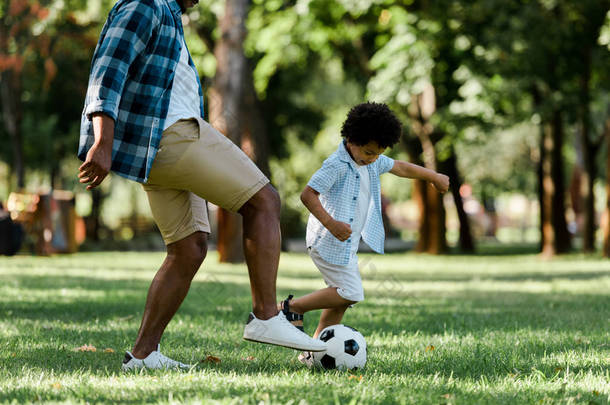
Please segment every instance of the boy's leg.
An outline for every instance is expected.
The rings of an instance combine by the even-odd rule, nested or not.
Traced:
[[[358,301],[351,301],[344,298],[339,295],[336,287],[326,287],[328,288],[321,289],[289,302],[291,311],[299,314],[303,314],[312,310],[323,309],[328,309],[344,307],[348,307],[348,306],[356,303]]]
[[[329,326],[333,325],[340,324],[345,312],[350,305],[346,305],[339,307],[324,309],[322,312],[318,326],[313,336],[315,339],[323,329]]]
[[[321,309],[327,309],[338,308],[351,305],[356,303],[356,301],[347,300],[339,295],[336,287],[328,287],[324,289],[318,290],[300,298],[292,300],[289,299],[278,304],[278,309],[284,309],[287,304],[289,311],[295,314],[301,315],[312,310]],[[302,316],[301,319],[292,320],[291,323],[302,330],[303,326]],[[287,316],[290,321],[291,319]]]

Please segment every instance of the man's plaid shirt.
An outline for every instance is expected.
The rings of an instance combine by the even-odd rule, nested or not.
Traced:
[[[184,35],[181,20],[181,12],[176,0],[119,0],[110,12],[102,31],[93,57],[87,93],[82,117],[78,155],[83,161],[94,140],[91,115],[100,111],[114,119],[115,127],[111,169],[122,176],[140,182],[146,182],[161,139],[165,120],[168,111],[174,74],[181,53],[181,39]],[[200,98],[201,117],[203,117],[203,97],[200,83],[198,83]],[[189,55],[189,64],[195,69],[193,62]]]
[[[320,193],[319,198],[322,205],[325,209],[335,220],[347,223],[351,226],[354,220],[358,197],[360,193],[360,180],[356,164],[352,159],[342,142],[334,153],[325,160],[321,168],[313,175],[308,184],[312,188]],[[385,236],[381,210],[380,175],[389,171],[393,168],[394,160],[384,155],[380,155],[377,160],[367,166],[370,182],[370,192],[373,205],[369,210],[369,216],[365,222],[362,232],[362,238],[375,252],[383,253]],[[345,241],[338,240],[314,215],[310,214],[307,227],[306,242],[308,247],[314,247],[323,259],[330,263],[343,266],[349,264],[351,243],[359,243],[360,235],[353,235]]]

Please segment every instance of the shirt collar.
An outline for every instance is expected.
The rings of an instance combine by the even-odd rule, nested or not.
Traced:
[[[182,13],[180,7],[176,0],[166,0],[172,12],[176,17],[181,18]]]
[[[344,139],[340,144],[337,150],[338,156],[340,160],[345,162],[349,164],[351,168],[357,171],[359,166],[352,158],[348,151],[347,152],[346,142]]]

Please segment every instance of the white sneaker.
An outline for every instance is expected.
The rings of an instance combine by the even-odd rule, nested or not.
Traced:
[[[260,320],[252,313],[250,313],[244,332],[243,338],[246,340],[276,345],[298,350],[311,351],[317,352],[326,350],[327,346],[326,343],[312,338],[298,329],[287,320],[284,314],[280,311],[277,315],[267,320]]]
[[[137,370],[144,368],[151,369],[178,369],[187,370],[193,367],[193,366],[176,361],[167,357],[160,352],[160,346],[158,346],[157,350],[152,352],[144,359],[138,359],[133,356],[133,354],[128,351],[125,353],[125,357],[123,361],[122,367],[122,371]]]
[[[304,351],[298,355],[298,361],[310,368],[314,366],[314,360],[313,355],[312,353],[308,351]]]

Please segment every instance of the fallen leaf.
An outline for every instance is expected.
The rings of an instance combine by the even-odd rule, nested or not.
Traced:
[[[79,352],[96,352],[96,347],[91,345],[86,344],[84,345],[73,349],[73,351]]]
[[[350,375],[348,378],[348,380],[357,379],[359,381],[361,381],[363,378],[363,376],[361,375],[358,376],[354,375]]]
[[[103,350],[105,351],[103,352],[108,353],[114,353],[115,351],[111,348],[107,348]]]
[[[211,362],[217,364],[219,364],[221,361],[222,360],[218,357],[210,355],[209,355],[201,362]]]
[[[594,390],[593,393],[595,396],[599,396],[600,394],[600,392],[596,390]]]
[[[564,370],[562,367],[557,367],[553,370],[557,373],[558,373]]]
[[[56,382],[51,386],[55,389],[59,389],[61,388],[61,384],[58,382]]]
[[[447,393],[440,396],[446,399],[451,399],[453,396],[453,394]]]
[[[251,361],[255,360],[255,357],[251,356],[246,356],[248,357],[243,357],[242,360],[247,361]]]
[[[431,345],[430,345],[428,346],[427,346],[425,350],[426,352],[435,350],[435,346]]]

